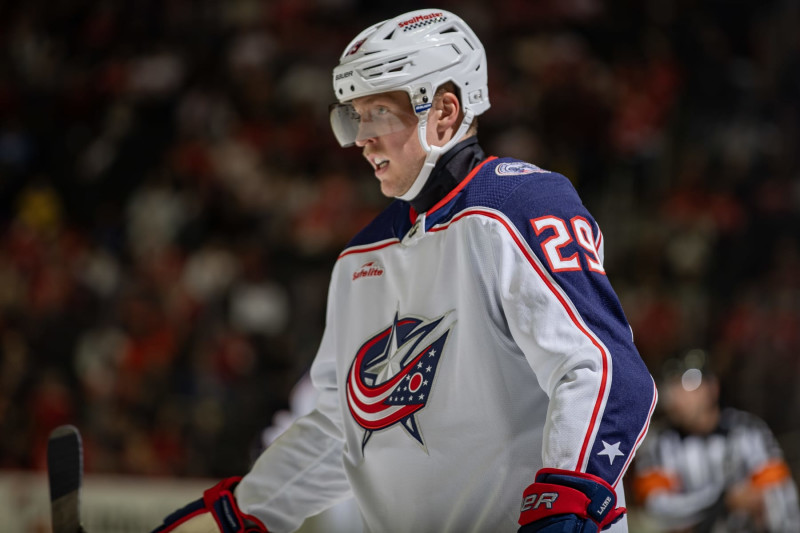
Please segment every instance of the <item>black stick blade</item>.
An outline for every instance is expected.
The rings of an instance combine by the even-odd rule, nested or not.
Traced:
[[[47,451],[48,475],[50,492],[53,533],[77,533],[82,531],[80,520],[80,490],[82,481],[83,463],[82,445],[79,431],[75,426],[65,425],[57,428],[50,434]]]

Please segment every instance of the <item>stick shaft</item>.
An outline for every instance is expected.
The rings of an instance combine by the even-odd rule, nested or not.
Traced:
[[[80,491],[82,482],[83,464],[82,444],[80,434],[76,427],[69,425],[57,427],[50,435],[47,451],[48,476],[51,504],[51,513],[53,533],[77,533],[82,531],[80,520]]]

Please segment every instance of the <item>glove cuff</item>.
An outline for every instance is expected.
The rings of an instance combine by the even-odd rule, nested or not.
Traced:
[[[212,514],[222,532],[240,533],[257,533],[261,532],[268,533],[267,529],[260,520],[253,516],[243,513],[238,506],[233,492],[237,484],[241,481],[242,477],[229,477],[204,492],[203,499],[206,508],[212,510]]]
[[[552,516],[564,514],[573,514],[581,518],[591,520],[601,529],[609,526],[621,518],[626,511],[624,507],[616,507],[616,494],[613,488],[601,478],[585,473],[555,469],[541,469],[536,475],[535,482],[524,490],[519,524],[524,525]]]

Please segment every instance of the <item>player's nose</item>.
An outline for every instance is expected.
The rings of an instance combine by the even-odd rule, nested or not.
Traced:
[[[362,147],[369,143],[374,142],[377,138],[375,125],[369,120],[365,120],[362,118],[359,122],[358,129],[355,142],[356,146]]]
[[[363,147],[367,145],[367,144],[374,143],[376,139],[376,137],[363,137],[363,138],[359,136],[359,138],[357,138],[355,142],[356,146],[361,147]]]

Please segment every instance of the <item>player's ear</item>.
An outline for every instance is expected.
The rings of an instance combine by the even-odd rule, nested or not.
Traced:
[[[457,96],[452,92],[446,91],[441,96],[441,105],[439,121],[440,121],[440,126],[446,128],[453,128],[458,126],[461,107]]]
[[[439,145],[449,140],[458,128],[460,124],[461,107],[458,98],[454,92],[446,91],[437,96],[436,101],[432,110],[435,114],[435,130],[436,144]]]

